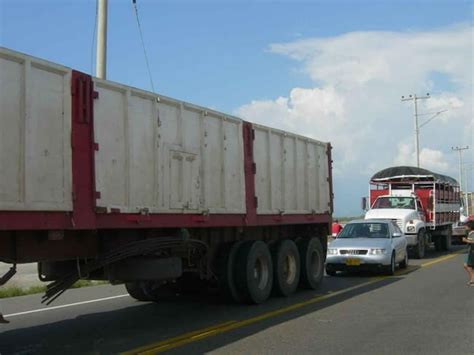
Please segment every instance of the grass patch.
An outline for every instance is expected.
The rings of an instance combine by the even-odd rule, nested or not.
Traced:
[[[5,298],[42,293],[46,291],[46,285],[34,286],[26,288],[19,287],[15,286],[9,287],[2,287],[0,290],[0,299]],[[109,282],[103,281],[98,281],[80,280],[71,286],[71,288],[78,288],[94,286],[99,285],[106,284]]]

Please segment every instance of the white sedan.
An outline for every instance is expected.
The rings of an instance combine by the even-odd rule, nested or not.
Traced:
[[[326,273],[333,276],[338,271],[363,270],[379,270],[391,275],[393,275],[398,264],[402,268],[407,268],[408,262],[407,241],[405,236],[398,227],[392,220],[378,219],[369,219],[349,222],[335,239],[328,246],[326,264]]]

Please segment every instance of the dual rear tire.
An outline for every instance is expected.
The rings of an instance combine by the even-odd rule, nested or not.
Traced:
[[[316,289],[319,285],[324,273],[324,252],[321,242],[316,238],[299,238],[297,242],[287,239],[273,243],[270,247],[262,241],[239,241],[223,245],[217,257],[216,266],[220,288],[226,297],[238,303],[260,304],[266,301],[272,293],[279,296],[288,296],[295,292],[298,286],[308,289]],[[158,301],[170,289],[172,293],[180,283],[181,279],[175,284],[162,284],[151,281],[132,282],[125,285],[130,296],[140,301]],[[183,280],[184,285],[189,281]]]
[[[318,287],[324,273],[324,252],[320,241],[316,238],[300,239],[297,243],[288,239],[277,242],[269,248],[263,241],[254,241],[236,242],[226,247],[228,251],[220,255],[225,261],[219,260],[221,287],[228,296],[238,303],[249,303],[257,304],[262,303],[268,299],[272,293],[281,296],[288,296],[295,292],[299,284],[303,288],[314,289]]]

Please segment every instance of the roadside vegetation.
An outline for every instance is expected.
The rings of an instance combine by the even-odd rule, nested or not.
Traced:
[[[26,288],[18,287],[14,286],[10,287],[4,287],[0,288],[0,299],[5,298],[42,293],[46,291],[46,285],[34,286]],[[94,286],[99,285],[106,284],[109,282],[103,281],[97,281],[79,280],[70,288],[78,288]]]
[[[346,223],[350,221],[360,219],[364,219],[364,216],[362,215],[358,216],[353,216],[337,217],[333,217],[333,220],[337,219],[338,220],[342,223]]]

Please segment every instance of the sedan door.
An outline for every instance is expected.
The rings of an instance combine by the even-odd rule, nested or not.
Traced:
[[[391,224],[392,234],[392,244],[394,249],[396,253],[396,261],[398,262],[403,261],[405,256],[406,250],[406,237],[401,231],[398,226],[393,223]],[[399,236],[393,236],[395,235],[393,234],[397,235]]]

